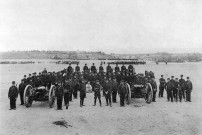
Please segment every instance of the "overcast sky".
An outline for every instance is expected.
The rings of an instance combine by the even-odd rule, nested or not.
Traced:
[[[74,50],[97,51],[103,51],[109,53],[140,53],[165,52],[198,52],[202,53],[202,0],[0,0],[0,51],[21,50],[31,50],[35,49],[40,50]]]

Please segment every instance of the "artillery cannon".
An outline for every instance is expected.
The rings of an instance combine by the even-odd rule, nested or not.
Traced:
[[[50,89],[49,89],[46,87],[42,86],[33,88],[31,85],[27,85],[25,88],[24,93],[24,101],[25,105],[28,109],[29,106],[30,108],[34,100],[35,101],[49,101],[49,106],[51,109],[54,105],[55,101],[55,92],[56,88],[55,85],[51,85]]]
[[[144,77],[143,76],[139,76],[131,85],[127,84],[129,90],[126,100],[127,98],[127,102],[130,103],[131,98],[144,98],[147,103],[150,104],[152,102],[153,96],[153,90],[155,89],[154,87],[156,82],[154,78],[151,78],[150,81]]]

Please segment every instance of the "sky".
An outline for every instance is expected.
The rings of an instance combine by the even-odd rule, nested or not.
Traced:
[[[84,51],[102,51],[107,53],[130,54],[163,52],[182,53],[197,52],[202,53],[202,0],[0,0],[0,51],[25,50],[50,50],[73,51],[77,50]]]

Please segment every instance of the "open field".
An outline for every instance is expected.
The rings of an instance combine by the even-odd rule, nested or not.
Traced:
[[[56,111],[55,108],[50,109],[47,102],[34,102],[30,109],[23,106],[19,106],[20,102],[18,98],[16,111],[9,111],[9,101],[7,97],[8,91],[12,81],[20,82],[20,80],[23,76],[25,74],[42,71],[45,66],[48,71],[57,71],[65,68],[69,65],[59,65],[48,63],[39,64],[13,65],[0,65],[0,134],[5,135],[15,134],[24,135],[47,134],[51,135],[70,134],[76,135],[89,134],[95,135],[96,134],[101,134],[105,135],[108,134],[112,135],[121,134],[144,135],[198,135],[202,134],[202,87],[201,83],[202,77],[202,62],[197,63],[168,63],[168,65],[161,63],[157,65],[153,63],[148,63],[145,65],[139,65],[135,67],[137,73],[143,72],[146,70],[154,71],[157,81],[162,73],[166,78],[174,75],[178,77],[184,73],[184,77],[189,76],[193,84],[192,102],[172,103],[166,101],[166,95],[164,92],[164,98],[157,98],[157,102],[149,104],[145,103],[144,99],[133,99],[131,105],[124,107],[119,107],[119,102],[115,104],[111,108],[105,106],[105,100],[102,96],[103,107],[93,106],[93,93],[87,94],[87,98],[85,100],[85,106],[82,108],[79,107],[79,99],[75,99],[71,102],[68,110]],[[67,128],[58,126],[51,123],[58,120],[65,120],[71,126]],[[80,61],[81,68],[87,62],[89,67],[94,62],[97,68],[101,61]]]

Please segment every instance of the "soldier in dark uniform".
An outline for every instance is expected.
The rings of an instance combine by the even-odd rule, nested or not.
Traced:
[[[88,67],[86,63],[85,66],[83,68],[84,73],[87,72],[88,72]]]
[[[132,73],[133,73],[133,66],[130,64],[128,67],[129,72]]]
[[[28,84],[27,81],[26,75],[24,75],[23,81],[26,86]]]
[[[101,106],[102,106],[101,99],[101,92],[100,94],[101,89],[101,85],[99,84],[99,80],[96,80],[96,83],[94,87],[94,106],[96,106],[96,102],[97,98],[98,98],[100,105]]]
[[[170,80],[170,78],[167,78],[166,88],[167,94],[167,99],[169,102],[171,98],[171,102],[173,102],[173,84]]]
[[[91,71],[92,73],[96,73],[96,68],[94,64],[94,62],[91,67]]]
[[[181,93],[183,98],[185,101],[185,80],[183,79],[183,75],[181,75],[181,79],[179,79],[180,91],[179,95],[180,94],[179,96],[181,96]]]
[[[74,83],[70,77],[69,81],[70,87],[70,96],[69,101],[73,102],[72,101],[72,98],[74,89],[74,85],[75,87]]]
[[[30,73],[27,79],[27,84],[29,84],[31,79],[32,79],[32,77]]]
[[[118,81],[117,83],[116,78],[113,78],[112,85],[112,101],[113,103],[117,103],[116,96],[117,96],[118,86]]]
[[[103,68],[102,64],[100,64],[99,71],[99,72],[103,73],[101,72],[104,72],[104,68]]]
[[[177,102],[178,100],[178,95],[179,87],[179,83],[178,78],[175,78],[174,88],[173,93],[174,100]]]
[[[126,73],[126,68],[124,64],[121,66],[121,71],[122,73]]]
[[[18,90],[16,86],[15,85],[15,81],[12,81],[12,86],[9,88],[8,97],[10,100],[10,110],[13,110],[11,109],[16,110],[16,100],[18,96]]]
[[[80,72],[80,68],[78,62],[76,68],[75,66],[75,71],[78,72]]]
[[[122,76],[121,76],[120,72],[121,71],[117,72],[116,77],[116,81],[117,79],[118,84],[120,84]]]
[[[105,94],[106,102],[106,106],[110,105],[110,107],[112,107],[111,98],[111,88],[110,84],[108,80],[106,80],[106,82],[103,86],[103,90]]]
[[[124,103],[126,91],[126,86],[124,84],[124,80],[121,80],[120,85],[118,87],[118,93],[120,97],[120,106],[123,107],[126,105]]]
[[[119,66],[117,65],[119,64],[116,64],[115,71],[115,73],[118,73],[120,70]]]
[[[62,104],[64,92],[63,87],[60,81],[59,80],[58,85],[56,88],[55,94],[57,98],[57,110],[62,110]]]
[[[193,89],[193,86],[191,81],[190,81],[189,77],[187,77],[187,81],[185,83],[186,89],[185,87],[186,95],[186,102],[191,102],[191,93]]]
[[[172,88],[173,86],[172,91],[174,91],[174,87],[175,83],[174,76],[171,76],[171,78],[170,82],[172,83]]]
[[[46,74],[47,72],[46,68],[44,68],[44,71],[43,69],[42,74]]]
[[[64,101],[66,108],[67,110],[69,105],[70,91],[70,87],[71,87],[68,80],[65,80],[64,87]]]
[[[73,69],[71,65],[71,63],[70,63],[67,69],[68,73],[68,74],[72,74],[73,73]]]
[[[156,99],[157,86],[156,82],[153,77],[152,79],[149,75],[148,79],[149,77],[149,83],[151,84],[153,91],[153,97],[152,102],[156,102],[155,97]]]
[[[106,70],[107,74],[111,72],[111,67],[109,63],[108,62],[108,67],[107,65]]]
[[[86,83],[84,79],[83,78],[79,88],[80,94],[80,107],[85,106],[84,103],[84,99],[86,96]]]
[[[162,97],[163,97],[163,95],[165,87],[166,82],[164,78],[163,79],[163,75],[161,75],[161,78],[159,80],[160,85],[159,86],[159,98]]]
[[[20,105],[24,105],[24,99],[23,94],[24,96],[24,90],[26,86],[24,82],[24,79],[22,79],[20,84],[19,85],[19,91],[21,103]]]

